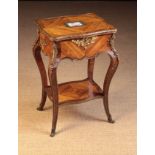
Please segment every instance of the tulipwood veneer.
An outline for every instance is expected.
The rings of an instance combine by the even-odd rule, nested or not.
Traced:
[[[73,81],[65,83],[59,84],[58,87],[58,92],[59,104],[68,103],[76,103],[83,100],[88,100],[96,98],[103,97],[103,92],[102,90],[94,81],[92,82],[87,79],[79,81]],[[49,86],[45,88],[48,95],[51,100],[53,100],[52,97],[51,90],[50,86]]]

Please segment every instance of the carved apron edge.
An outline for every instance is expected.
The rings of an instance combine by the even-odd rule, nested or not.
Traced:
[[[53,42],[53,52],[51,52],[51,55],[49,57],[49,68],[52,69],[57,67],[59,62],[60,62],[60,59],[57,58],[58,52],[57,46],[55,42]]]
[[[113,55],[118,57],[118,53],[116,49],[115,48],[114,41],[116,37],[115,33],[114,35],[113,33],[112,36],[109,42],[110,44],[111,50],[113,51]]]
[[[111,62],[113,62],[113,64],[111,70],[115,70],[115,68],[117,68],[119,61],[118,55],[119,56],[116,49],[115,50],[114,43],[114,39],[116,38],[115,34],[113,34],[110,40],[111,51],[108,52],[109,55],[112,60]]]

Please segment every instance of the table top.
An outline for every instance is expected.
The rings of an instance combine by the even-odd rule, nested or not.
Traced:
[[[51,40],[59,41],[63,40],[80,38],[85,37],[93,36],[98,35],[115,33],[118,30],[109,24],[102,18],[93,13],[88,13],[86,14],[76,15],[68,16],[64,16],[48,18],[40,19],[36,20],[37,25],[38,25],[40,30],[48,35]]]

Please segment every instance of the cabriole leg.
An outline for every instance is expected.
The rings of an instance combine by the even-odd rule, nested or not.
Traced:
[[[49,70],[48,74],[49,72],[49,77],[51,88],[52,95],[53,99],[53,115],[52,126],[51,135],[49,136],[53,137],[55,134],[56,127],[58,115],[58,91],[57,80],[57,76],[56,71],[57,73],[57,69],[56,67],[54,68],[50,68],[49,66]]]
[[[58,54],[58,50],[60,50],[59,48],[59,44],[57,45],[54,41],[53,43],[53,52],[50,56],[49,62],[48,73],[50,84],[51,90],[53,101],[53,112],[52,127],[50,136],[53,137],[55,134],[56,127],[57,123],[58,113],[58,106],[59,102],[58,97],[58,91],[57,76],[57,67],[59,60],[57,57],[59,57]]]
[[[112,120],[112,117],[109,110],[108,95],[110,83],[113,76],[117,68],[119,62],[117,53],[113,51],[109,51],[111,52],[108,52],[109,57],[110,55],[110,61],[111,59],[110,65],[106,74],[106,75],[103,88],[104,92],[103,102],[104,104],[105,110],[108,120],[108,122],[113,123],[115,122]]]
[[[41,56],[41,48],[39,44],[39,38],[38,38],[35,43],[33,49],[33,54],[36,62],[39,69],[40,75],[41,75],[42,87],[42,92],[41,101],[39,107],[38,106],[37,110],[42,111],[44,107],[46,101],[47,95],[47,94],[44,89],[45,87],[46,85],[47,87],[47,77],[46,72]]]

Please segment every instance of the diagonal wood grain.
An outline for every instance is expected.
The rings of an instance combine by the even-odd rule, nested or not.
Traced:
[[[98,31],[109,30],[114,30],[115,28],[111,25],[107,23],[106,23],[104,19],[100,17],[95,14],[91,13],[87,13],[89,14],[85,14],[74,16],[67,16],[51,18],[44,19],[40,19],[36,21],[40,28],[44,31],[51,37],[55,38],[58,37],[62,37],[70,35],[77,35],[81,34],[94,32]],[[68,22],[74,22],[76,21],[81,21],[86,24],[82,25],[84,26],[77,27],[73,27],[71,28],[66,26],[65,23]]]
[[[65,103],[68,102],[72,102],[76,101],[76,102],[84,100],[88,100],[93,99],[99,97],[103,97],[103,92],[101,88],[94,82],[90,82],[89,80],[85,79],[86,80],[77,81],[73,81],[65,83],[59,84],[58,88],[59,96],[59,104]],[[46,90],[48,94],[48,97],[49,95],[52,100],[51,93],[50,87],[47,87]]]

